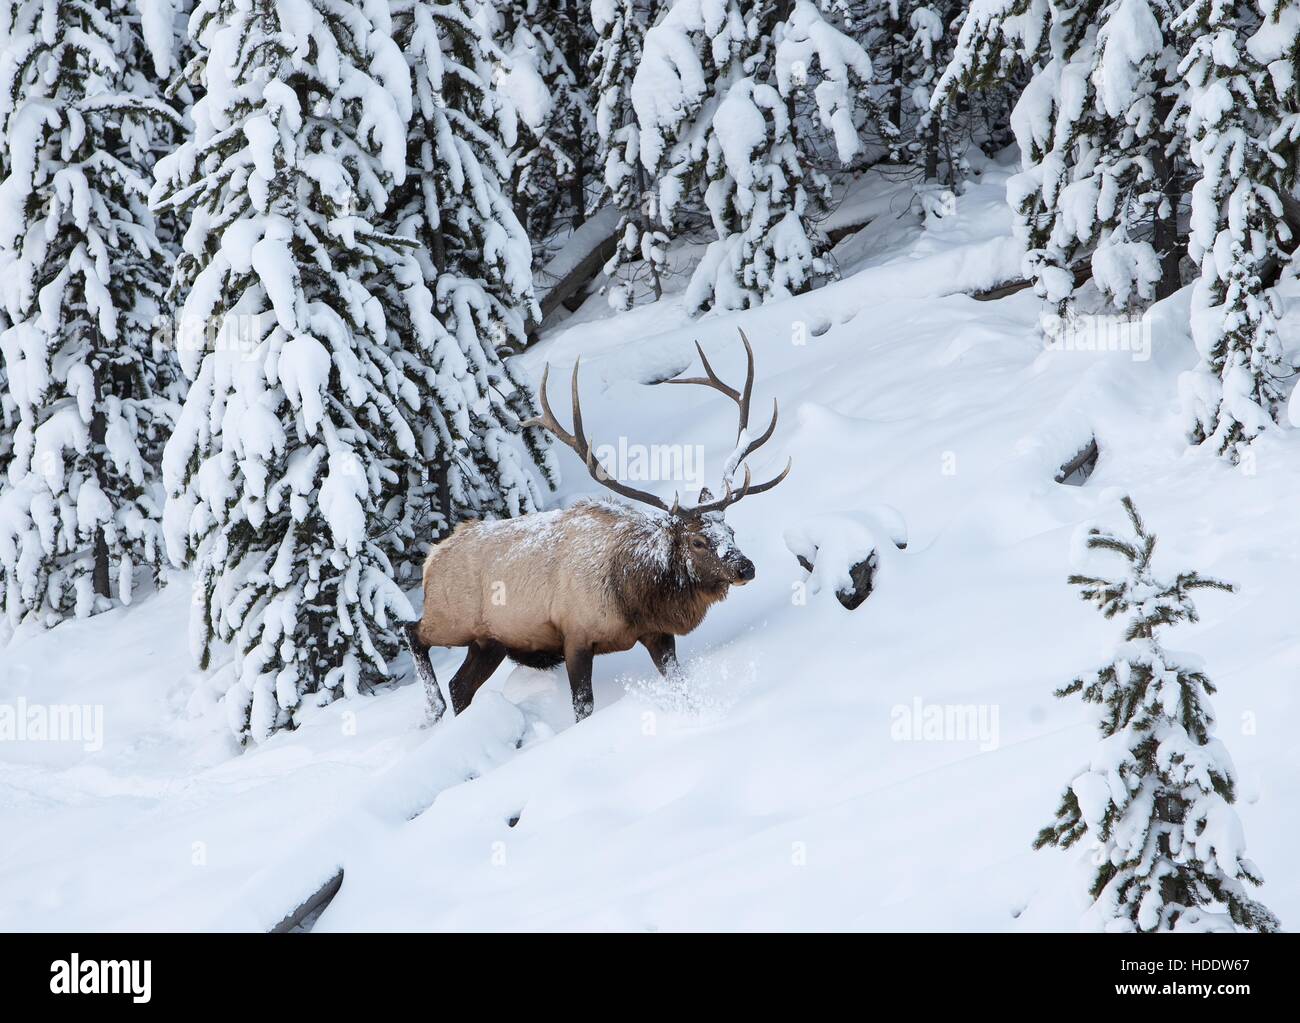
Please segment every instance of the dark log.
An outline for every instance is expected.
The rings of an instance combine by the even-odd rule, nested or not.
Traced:
[[[853,610],[860,606],[873,590],[873,580],[878,561],[874,551],[863,560],[850,567],[851,588],[836,591],[836,598],[846,609]],[[797,561],[804,570],[812,573],[814,566],[804,556],[796,555]]]
[[[576,229],[553,259],[537,273],[539,284],[546,288],[540,296],[539,303],[543,322],[568,299],[576,295],[599,274],[607,261],[613,256],[617,246],[620,212],[617,207],[607,206],[595,213]],[[526,325],[530,339],[540,325],[531,321]]]
[[[343,882],[343,869],[339,868],[320,888],[270,929],[270,933],[289,933],[297,929],[310,917],[327,906],[337,894]]]
[[[1071,477],[1078,473],[1082,474],[1078,482],[1068,485],[1082,485],[1095,469],[1099,456],[1099,448],[1095,437],[1074,456],[1060,467],[1054,481],[1060,484],[1067,484]]]
[[[850,567],[851,588],[846,590],[836,590],[836,596],[842,606],[849,610],[854,610],[863,603],[873,590],[873,579],[877,562],[877,558],[874,552],[865,559]]]
[[[1008,282],[993,288],[971,293],[971,297],[979,301],[989,301],[999,299],[1019,292],[1033,286],[1035,280],[1029,279]],[[1085,261],[1072,267],[1076,288],[1091,278],[1092,272],[1091,261]]]
[[[865,228],[871,223],[873,218],[868,217],[863,219],[841,224],[827,230],[826,235],[829,241],[833,245]]]

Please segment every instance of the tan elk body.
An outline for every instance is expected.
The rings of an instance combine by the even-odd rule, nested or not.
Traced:
[[[423,568],[423,618],[406,632],[419,676],[425,685],[431,718],[439,717],[445,707],[427,658],[429,647],[467,647],[467,658],[449,685],[454,712],[460,713],[505,657],[540,669],[565,662],[579,721],[592,711],[591,662],[596,655],[627,650],[640,641],[665,676],[675,669],[675,637],[693,632],[712,605],[754,577],[754,566],[736,547],[732,531],[722,518],[726,508],[748,495],[775,487],[790,469],[764,484],[751,485],[748,466],[739,490],[732,487],[732,477],[747,457],[772,435],[778,418],[775,404],[770,425],[760,437],[751,440],[746,432],[753,379],[753,352],[742,333],[748,357],[747,381],[740,392],[723,385],[699,350],[708,378],[675,379],[671,383],[703,383],[723,391],[741,407],[737,445],[724,470],[724,496],[714,501],[706,489],[698,506],[669,505],[604,475],[584,437],[575,363],[572,383],[573,433],[563,430],[550,409],[544,373],[541,388],[543,415],[525,424],[543,426],[577,453],[598,483],[650,507],[640,508],[608,499],[583,499],[567,509],[534,513],[507,520],[462,523],[432,550]]]

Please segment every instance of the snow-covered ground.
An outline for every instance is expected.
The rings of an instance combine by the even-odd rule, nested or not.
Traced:
[[[131,608],[41,633],[20,632],[0,653],[0,701],[103,707],[102,749],[97,742],[0,742],[0,929],[269,928],[342,866],[345,883],[314,929],[1074,929],[1083,906],[1083,851],[1032,853],[1030,842],[1095,741],[1087,710],[1051,692],[1108,655],[1118,629],[1081,602],[1065,581],[1076,529],[1097,517],[1118,523],[1118,495],[1129,492],[1160,539],[1164,566],[1195,568],[1239,583],[1239,593],[1201,596],[1202,621],[1169,634],[1170,645],[1202,654],[1215,684],[1219,729],[1242,779],[1239,806],[1251,855],[1268,880],[1259,895],[1288,927],[1300,918],[1300,873],[1290,855],[1300,822],[1300,763],[1291,741],[1300,704],[1293,616],[1300,548],[1290,509],[1300,506],[1300,437],[1265,436],[1245,471],[1185,447],[1178,415],[1177,375],[1193,363],[1184,292],[1149,313],[1149,351],[1046,351],[1033,293],[980,303],[962,294],[1019,276],[1000,166],[988,166],[947,216],[926,218],[898,185],[849,198],[876,218],[836,249],[844,279],[809,295],[744,313],[690,321],[676,296],[613,318],[597,295],[522,358],[532,380],[550,360],[559,381],[580,354],[587,430],[597,442],[703,444],[713,474],[729,449],[735,410],[712,391],[651,384],[689,366],[697,338],[724,376],[741,372],[738,325],[754,340],[759,371],[755,419],[778,397],[781,425],[753,468],[763,477],[793,455],[795,469],[783,486],[738,505],[727,516],[759,574],[678,645],[687,667],[680,684],[663,684],[642,649],[596,660],[596,714],[574,727],[564,674],[504,665],[464,715],[422,731],[419,687],[401,683],[310,712],[302,728],[240,753],[186,647],[186,577]],[[876,592],[852,613],[825,587],[803,599],[806,576],[784,544],[785,531],[841,513],[857,521],[881,504],[906,518],[909,546],[885,554]],[[972,707],[979,734],[928,738],[913,716],[933,706]],[[1095,434],[1103,454],[1082,488],[1055,484],[1055,470]],[[597,489],[568,452],[562,502]],[[453,650],[435,659],[444,683],[460,660]]]

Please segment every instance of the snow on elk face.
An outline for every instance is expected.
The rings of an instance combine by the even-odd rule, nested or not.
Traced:
[[[755,577],[755,566],[736,545],[733,529],[725,523],[721,515],[717,513],[698,517],[688,517],[683,520],[682,539],[684,558],[691,579],[704,587],[712,589],[735,585],[745,585]],[[710,500],[709,493],[706,489],[701,495],[701,500]]]

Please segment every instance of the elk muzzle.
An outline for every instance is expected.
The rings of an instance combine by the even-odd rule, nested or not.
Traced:
[[[755,578],[756,570],[752,561],[742,555],[737,558],[728,562],[734,574],[733,585],[745,585]]]

